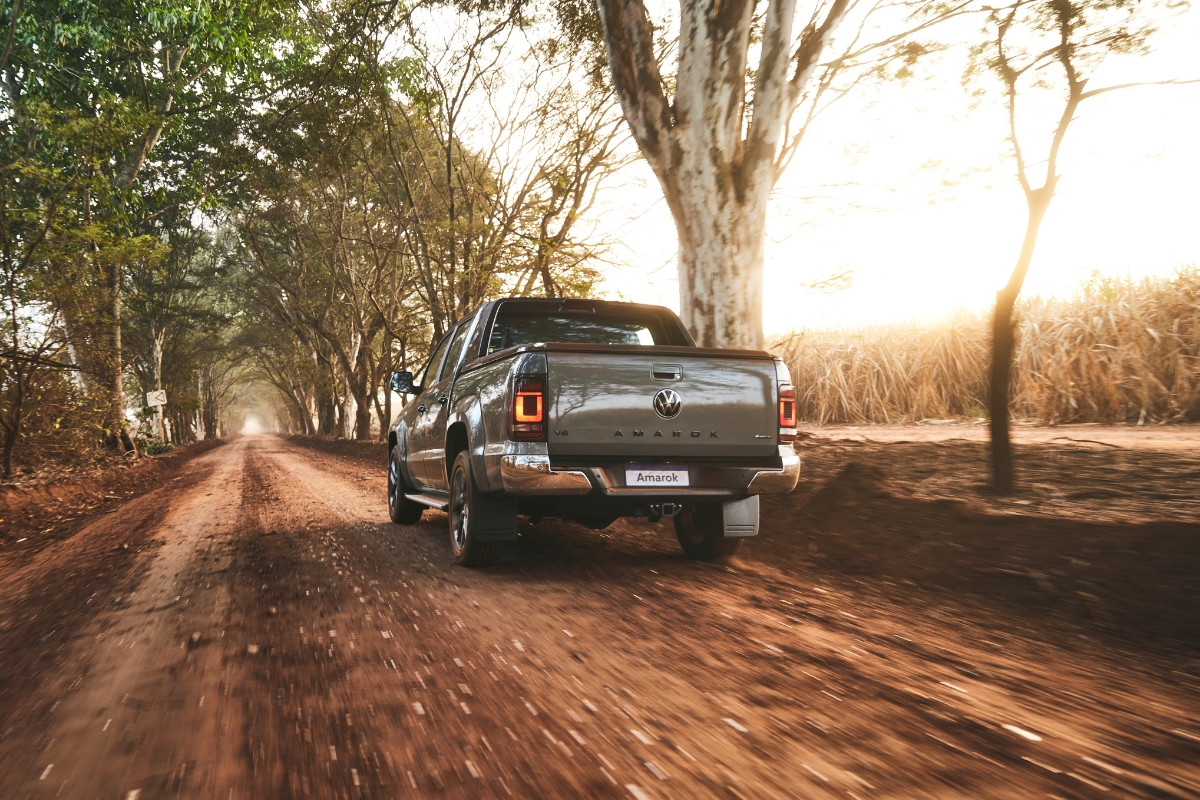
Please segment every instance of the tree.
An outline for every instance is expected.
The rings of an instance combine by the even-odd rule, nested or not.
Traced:
[[[1058,163],[1065,137],[1085,100],[1134,87],[1197,82],[1175,79],[1147,82],[1115,83],[1093,88],[1090,81],[1099,66],[1112,56],[1145,54],[1155,29],[1151,14],[1170,10],[1171,5],[1145,3],[1134,0],[1015,0],[1003,6],[986,6],[985,40],[973,47],[967,77],[971,79],[990,73],[999,83],[1007,119],[1011,155],[1027,207],[1026,227],[1016,263],[1006,285],[997,294],[993,315],[989,402],[993,488],[1002,495],[1013,492],[1015,484],[1010,432],[1010,381],[1015,341],[1013,311],[1034,255],[1037,238],[1059,182]],[[1023,100],[1047,92],[1052,99],[1044,163],[1030,159],[1030,136],[1021,135]]]
[[[58,143],[68,139],[74,127],[46,109],[32,109],[27,114],[38,112],[36,124],[8,115],[0,121],[0,276],[4,295],[0,310],[0,428],[3,432],[2,465],[4,478],[12,475],[14,454],[37,390],[48,371],[73,368],[58,359],[64,349],[59,313],[46,299],[47,284],[52,280],[46,267],[49,253],[54,251],[54,239],[73,233],[72,218],[67,208],[71,194],[78,189],[77,175],[45,155],[46,139]]]
[[[279,391],[289,415],[288,427],[307,431],[309,386],[317,407],[318,433],[346,433],[325,408],[346,419],[352,404],[356,438],[369,436],[372,405],[385,436],[393,399],[384,382],[395,363],[404,365],[490,296],[541,291],[551,296],[587,291],[595,275],[588,264],[603,249],[576,224],[594,199],[597,184],[631,157],[620,147],[624,126],[611,91],[582,77],[568,50],[543,41],[527,49],[506,47],[509,38],[522,35],[521,23],[510,10],[500,15],[486,10],[445,14],[441,19],[447,40],[430,43],[425,31],[406,17],[399,25],[407,57],[386,56],[387,30],[376,26],[358,36],[340,64],[321,72],[330,101],[287,105],[290,125],[263,139],[264,158],[244,188],[237,225],[244,248],[244,273],[257,314],[286,326],[301,345],[297,348],[269,338],[252,346],[261,362],[257,374]]]
[[[700,345],[762,348],[763,253],[767,207],[772,189],[789,164],[810,123],[826,105],[857,85],[864,75],[883,75],[893,66],[900,75],[927,49],[910,38],[934,23],[961,12],[963,4],[935,2],[857,2],[853,0],[817,0],[796,34],[797,0],[736,0],[720,3],[680,0],[678,41],[664,43],[642,0],[597,0],[612,81],[635,140],[658,179],[677,227],[681,316]],[[586,8],[559,0],[559,16],[569,31],[585,36],[597,29]],[[673,75],[663,67],[672,51],[676,62]],[[850,31],[835,43],[839,27]]]
[[[630,159],[614,94],[590,73],[572,51],[551,39],[538,40],[518,3],[499,11],[486,6],[409,17],[402,29],[411,52],[404,81],[396,82],[397,91],[377,100],[390,162],[379,175],[379,196],[394,216],[436,339],[489,296],[532,293],[540,280],[542,292],[551,297],[589,288],[594,278],[586,265],[603,247],[575,225],[594,200],[597,187]]]
[[[200,127],[219,128],[231,119],[244,119],[247,109],[268,92],[270,83],[291,64],[308,56],[294,4],[268,1],[251,4],[157,2],[150,5],[79,0],[69,3],[28,0],[7,7],[7,35],[0,60],[1,112],[16,125],[32,131],[37,128],[35,112],[45,107],[59,114],[75,114],[96,133],[83,148],[73,148],[62,155],[76,160],[87,178],[73,202],[80,225],[91,229],[82,260],[91,261],[101,239],[120,246],[155,209],[143,202],[154,195],[154,186],[139,185],[165,140]],[[116,447],[126,440],[123,388],[122,290],[127,263],[118,258],[103,259],[104,304],[100,309],[107,332],[98,368],[108,393],[110,438]],[[204,163],[192,153],[187,163],[174,165],[165,181],[177,185],[195,178],[186,164]],[[70,302],[62,311],[68,330],[75,328]]]
[[[184,417],[178,413],[198,401],[194,376],[200,365],[196,344],[229,322],[228,315],[219,308],[220,302],[216,295],[229,288],[223,280],[220,254],[207,231],[192,221],[196,208],[172,203],[149,226],[162,246],[161,257],[137,269],[129,269],[124,290],[129,318],[124,326],[126,350],[131,354],[131,365],[140,385],[140,394],[165,388],[170,402],[157,410],[164,440],[181,443],[190,437],[190,432],[178,424]],[[168,417],[174,432],[166,430]]]

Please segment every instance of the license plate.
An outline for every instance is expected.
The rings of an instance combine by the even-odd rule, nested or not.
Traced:
[[[631,466],[626,468],[626,486],[632,488],[638,487],[643,488],[689,487],[689,475],[687,467],[643,467]]]

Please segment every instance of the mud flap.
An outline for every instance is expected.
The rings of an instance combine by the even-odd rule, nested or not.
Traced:
[[[759,497],[755,495],[742,500],[722,503],[722,513],[725,538],[738,538],[754,536],[758,534],[759,524]]]
[[[481,542],[514,541],[518,539],[517,524],[517,498],[501,496],[487,496],[477,491],[473,498],[471,512],[476,516],[472,523],[472,535]]]

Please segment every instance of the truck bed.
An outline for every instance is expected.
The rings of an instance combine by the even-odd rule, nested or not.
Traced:
[[[692,347],[592,345],[547,343],[544,347],[548,371],[549,455],[554,456],[614,456],[655,461],[666,459],[776,457],[778,425],[775,404],[777,375],[772,357],[766,352],[719,350]],[[655,409],[655,398],[663,390],[676,393],[681,408],[669,419]]]

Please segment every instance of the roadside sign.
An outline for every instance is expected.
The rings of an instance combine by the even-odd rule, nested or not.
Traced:
[[[165,405],[167,403],[166,392],[165,390],[158,390],[146,394],[147,405],[152,407]]]

